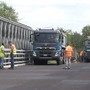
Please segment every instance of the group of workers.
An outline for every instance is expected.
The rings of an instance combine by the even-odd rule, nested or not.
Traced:
[[[73,55],[73,47],[69,44],[67,44],[64,54],[65,67],[66,69],[70,69],[71,67],[71,59]],[[10,69],[14,69],[14,57],[16,54],[16,48],[14,44],[10,41],[9,40],[10,52],[10,56],[11,60],[10,58],[11,65]],[[5,51],[4,43],[1,43],[0,48],[0,69],[1,69],[5,68],[3,67],[4,57],[6,56]],[[83,61],[83,57],[84,53],[82,50],[80,53],[80,61],[82,62]]]
[[[14,57],[16,53],[16,48],[14,44],[10,41],[9,40],[10,52],[10,56],[11,60],[10,58],[11,65],[10,69],[14,69]],[[0,43],[0,69],[4,69],[3,61],[4,63],[4,57],[6,56],[5,51],[4,43]]]
[[[65,63],[66,61],[65,68],[70,69],[71,67],[71,58],[73,54],[73,49],[71,45],[70,47],[69,43],[66,47],[65,54],[64,52],[65,58]],[[10,56],[11,60],[10,58],[11,65],[10,69],[14,69],[14,57],[16,53],[16,48],[14,44],[10,41],[9,40],[10,52]],[[0,69],[1,69],[5,68],[3,67],[4,57],[6,56],[5,51],[4,43],[3,42],[0,46]]]

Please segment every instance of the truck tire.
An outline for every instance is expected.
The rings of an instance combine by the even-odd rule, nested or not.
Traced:
[[[34,65],[38,65],[38,60],[32,60],[34,61]]]
[[[60,65],[61,64],[59,59],[58,61],[57,59],[57,65]]]
[[[61,57],[57,59],[57,65],[59,65],[64,64],[64,57],[63,56],[59,56]]]
[[[59,57],[57,60],[57,65],[61,65],[62,63]]]

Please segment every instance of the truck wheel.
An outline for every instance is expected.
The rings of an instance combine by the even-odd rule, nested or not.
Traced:
[[[60,65],[61,64],[59,60],[57,60],[57,65]]]
[[[60,65],[61,63],[60,57],[58,60],[57,58],[57,65]]]
[[[65,64],[64,59],[64,57],[63,59],[62,57],[61,64]]]
[[[33,65],[34,63],[33,59],[31,58],[33,57],[29,57],[28,65],[29,63],[29,65]]]
[[[57,65],[65,64],[64,63],[64,57],[60,56],[61,57],[57,59]]]
[[[32,60],[34,61],[34,65],[38,65],[38,60]]]

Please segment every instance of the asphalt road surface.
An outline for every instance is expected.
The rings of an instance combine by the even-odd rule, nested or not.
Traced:
[[[17,67],[13,70],[8,69],[0,70],[0,90],[90,90],[90,63],[72,63],[72,65],[71,69],[64,69],[64,65],[30,65]]]

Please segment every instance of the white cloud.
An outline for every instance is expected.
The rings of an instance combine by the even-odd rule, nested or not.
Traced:
[[[44,20],[48,19],[46,20],[51,19],[53,20],[58,19],[65,19],[66,18],[65,11],[61,9],[50,7],[44,7],[46,8],[42,8],[36,11],[37,12],[32,12],[30,16],[30,17],[34,19],[41,20],[46,19]]]
[[[30,6],[35,5],[33,6],[38,5],[40,6],[41,4],[41,6],[46,5],[51,5],[62,4],[60,5],[65,4],[70,4],[68,5],[72,4],[70,5],[79,4],[90,4],[90,0],[22,0],[24,1],[18,0],[2,0],[5,2],[11,5],[12,7],[12,5],[16,6],[14,5],[25,6]]]
[[[68,29],[70,28],[71,29],[74,31],[78,31],[79,33],[79,29],[81,32],[82,27],[90,23],[90,0],[21,0],[23,1],[19,0],[2,0],[5,2],[9,5],[13,7],[16,11],[17,12],[19,13],[19,18],[21,19],[20,22],[25,24],[29,25],[34,28],[39,27],[46,27],[50,26],[55,27],[60,27]]]

